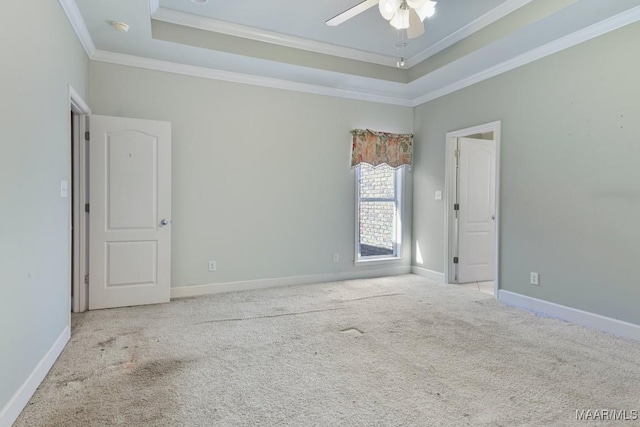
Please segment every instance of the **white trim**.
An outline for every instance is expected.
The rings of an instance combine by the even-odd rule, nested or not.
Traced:
[[[0,412],[0,427],[9,427],[13,424],[29,401],[63,350],[70,338],[70,326],[67,325],[52,346],[34,369],[30,375],[17,392],[13,396]]]
[[[578,309],[508,291],[504,290],[500,290],[498,294],[498,299],[507,305],[524,309],[531,311],[535,313],[563,320],[590,328],[613,334],[621,337],[640,341],[640,325],[635,324]]]
[[[83,18],[74,0],[58,0],[68,18],[80,42],[89,58],[91,58],[96,51],[96,48]]]
[[[387,66],[394,67],[398,58],[331,44],[251,27],[214,19],[207,17],[173,10],[160,7],[152,16],[152,19],[160,21],[228,35],[307,51]]]
[[[640,5],[633,8],[553,41],[468,77],[418,97],[413,100],[412,106],[417,106],[496,76],[561,51],[620,28],[640,20]]]
[[[73,112],[77,114],[91,114],[91,111],[89,107],[76,90],[70,85],[68,87],[69,91],[69,95],[70,107]]]
[[[456,171],[452,164],[455,162],[455,152],[456,146],[455,142],[457,137],[455,132],[451,132],[445,136],[445,174],[444,197],[444,271],[444,283],[451,283],[450,274],[455,268],[450,255],[455,249],[455,240],[450,231],[453,221],[450,207],[454,202],[455,196]]]
[[[73,197],[69,197],[69,203],[74,202],[73,210],[76,214],[69,228],[71,242],[73,238],[73,251],[70,245],[70,259],[73,259],[73,269],[71,273],[74,298],[72,300],[69,312],[83,312],[87,310],[87,289],[84,283],[84,276],[89,272],[86,263],[86,257],[87,217],[84,212],[84,204],[86,203],[85,190],[86,183],[85,142],[84,134],[87,125],[86,120],[91,111],[87,104],[73,87],[69,84],[69,106],[73,116],[68,140],[73,143],[73,159],[72,163],[74,180],[72,191]],[[73,176],[70,171],[69,176]]]
[[[499,288],[500,274],[499,266],[500,198],[500,162],[501,140],[501,120],[492,122],[446,133],[445,192],[444,223],[444,256],[445,262],[444,283],[452,283],[451,278],[454,269],[453,254],[454,243],[451,227],[454,218],[453,203],[455,196],[456,170],[452,166],[454,161],[455,141],[459,138],[481,133],[493,132],[496,145],[495,169],[495,212],[494,259],[494,294],[497,298]]]
[[[446,283],[444,273],[438,272],[421,267],[417,266],[411,266],[411,273],[428,279],[434,282],[439,284]]]
[[[406,62],[408,68],[412,67],[458,42],[488,26],[507,15],[531,2],[533,0],[507,0],[495,8],[447,36],[420,52],[409,58]]]
[[[357,271],[319,274],[302,276],[294,276],[277,278],[230,282],[176,287],[171,288],[171,299],[239,291],[262,289],[287,286],[328,282],[370,278],[399,275],[404,274],[410,274],[411,268],[409,265],[395,267],[364,269],[360,269]]]
[[[80,130],[80,116],[72,113],[70,146],[72,144],[72,159],[71,168],[73,172],[69,176],[73,176],[70,203],[74,206],[69,210],[70,214],[69,217],[70,225],[69,230],[72,243],[69,248],[70,252],[70,257],[73,261],[70,266],[71,272],[71,278],[72,292],[70,312],[80,312],[80,303],[81,299],[80,295],[81,289],[82,266],[80,265],[82,258],[80,247],[81,238],[80,235],[80,227],[82,215],[79,215],[81,204],[80,197],[80,182],[79,178],[80,170],[80,155],[79,151],[80,145],[79,140],[81,135]],[[71,215],[72,211],[75,215]]]
[[[378,257],[369,257],[358,259],[354,261],[354,266],[358,267],[365,266],[375,266],[393,264],[398,264],[404,262],[402,256],[389,257],[383,256]]]
[[[286,80],[267,77],[213,69],[129,55],[99,50],[93,55],[92,60],[109,63],[191,76],[244,84],[322,95],[409,107],[413,104],[410,99],[400,98],[342,89],[304,83],[293,82]]]
[[[455,138],[466,137],[470,135],[499,131],[501,125],[501,121],[497,120],[489,123],[478,125],[454,131],[447,132],[446,136],[449,138]]]

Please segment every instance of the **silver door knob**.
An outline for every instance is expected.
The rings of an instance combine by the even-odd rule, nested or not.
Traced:
[[[169,221],[166,219],[162,219],[160,222],[161,227],[162,226],[165,226],[169,224]]]

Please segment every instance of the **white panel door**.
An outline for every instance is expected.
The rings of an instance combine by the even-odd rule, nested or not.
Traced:
[[[89,309],[96,309],[168,302],[170,298],[171,226],[171,123],[165,122],[93,115],[90,119],[90,222]]]
[[[458,198],[459,202],[458,223],[458,283],[465,283],[477,281],[494,281],[495,191],[495,170],[496,146],[495,141],[466,138],[458,138],[459,159]]]

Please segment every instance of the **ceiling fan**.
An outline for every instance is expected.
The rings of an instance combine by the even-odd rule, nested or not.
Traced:
[[[360,3],[328,20],[326,24],[330,26],[336,26],[352,18],[378,4],[379,10],[382,16],[389,21],[391,25],[399,30],[406,29],[408,38],[416,38],[424,33],[424,19],[433,16],[435,12],[436,1],[426,0],[365,0]]]

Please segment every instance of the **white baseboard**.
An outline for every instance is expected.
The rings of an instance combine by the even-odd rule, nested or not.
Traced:
[[[436,283],[444,283],[445,278],[444,273],[434,271],[421,267],[416,266],[412,266],[411,271],[412,273],[428,279],[433,281]]]
[[[370,268],[364,267],[354,271],[348,272],[332,273],[264,279],[197,285],[175,287],[171,289],[171,298],[178,298],[230,292],[270,288],[294,285],[318,283],[347,280],[360,279],[407,274],[411,273],[411,267],[407,265],[403,266],[399,266],[379,268]]]
[[[498,299],[508,305],[525,309],[540,314],[556,318],[626,338],[640,341],[640,325],[635,324],[570,307],[542,300],[501,289],[498,294]]]
[[[0,427],[9,427],[13,424],[48,373],[66,345],[70,338],[70,326],[66,326],[47,353],[40,361],[28,378],[0,412]]]

